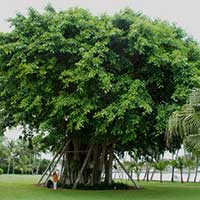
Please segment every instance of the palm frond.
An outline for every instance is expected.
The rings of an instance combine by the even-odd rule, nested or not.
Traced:
[[[184,141],[184,145],[187,151],[190,152],[200,152],[200,134],[195,134],[197,135],[191,135],[187,136],[185,140]]]
[[[180,110],[173,113],[172,114],[169,119],[168,122],[166,133],[167,137],[167,141],[170,141],[173,136],[173,135],[177,135],[183,138],[185,138],[191,135],[196,135],[200,134],[200,89],[199,89],[192,91],[192,92],[189,97],[189,101],[188,104],[183,105]]]

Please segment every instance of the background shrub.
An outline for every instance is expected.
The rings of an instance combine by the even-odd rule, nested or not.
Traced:
[[[0,175],[3,174],[3,170],[4,169],[0,168]]]

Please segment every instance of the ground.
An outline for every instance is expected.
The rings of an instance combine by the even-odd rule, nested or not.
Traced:
[[[137,190],[123,191],[88,191],[60,189],[56,191],[47,188],[37,187],[35,184],[39,177],[35,176],[27,175],[21,176],[23,175],[0,175],[0,199],[5,200],[95,200],[132,200],[132,199],[139,200],[186,200],[190,199],[195,200],[199,200],[200,196],[200,183],[191,183],[187,184],[175,183],[165,183],[161,184],[157,182],[149,182],[151,183],[141,182],[140,184],[144,189]]]

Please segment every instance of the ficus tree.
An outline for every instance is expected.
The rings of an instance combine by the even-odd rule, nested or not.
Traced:
[[[105,182],[109,184],[112,180],[112,162],[114,153],[121,153],[138,149],[138,155],[149,157],[155,148],[161,153],[167,148],[164,139],[164,132],[167,118],[178,106],[183,104],[189,89],[197,85],[197,77],[194,76],[199,66],[199,57],[200,53],[198,44],[188,37],[181,29],[160,20],[152,20],[131,10],[127,9],[113,16],[93,16],[88,11],[81,9],[72,9],[65,11],[57,12],[49,5],[42,14],[33,9],[29,9],[27,16],[18,13],[15,17],[9,20],[13,30],[8,33],[0,33],[0,124],[2,132],[6,127],[22,125],[24,129],[24,134],[26,138],[38,137],[41,144],[45,148],[57,149],[69,140],[69,144],[64,155],[64,161],[63,182],[72,185],[80,172],[86,157],[88,161],[84,166],[80,179],[80,183],[86,184],[96,184],[100,182],[103,169],[105,169]],[[90,155],[86,152],[90,149]]]

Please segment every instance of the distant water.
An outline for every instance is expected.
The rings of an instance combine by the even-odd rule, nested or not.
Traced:
[[[127,180],[129,179],[125,172],[114,171],[113,174],[113,179],[119,179],[123,180],[123,179]],[[172,176],[171,172],[163,172],[163,176],[162,174],[163,181],[171,181],[171,176]],[[180,182],[181,180],[180,172],[177,170],[175,170],[174,177],[174,181]],[[158,172],[156,172],[153,177],[154,182],[155,181],[159,181],[160,179],[160,173]],[[183,173],[183,179],[185,182],[187,181],[188,173],[189,172],[185,171]],[[193,182],[195,174],[193,170],[190,175],[190,180],[188,181]],[[145,174],[143,171],[140,175],[140,180],[142,180]],[[200,172],[198,172],[197,178],[197,182],[199,182],[200,180]],[[135,181],[137,178],[135,174],[133,172],[132,177]],[[150,172],[149,176],[149,180],[150,179],[152,172]]]

